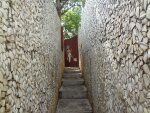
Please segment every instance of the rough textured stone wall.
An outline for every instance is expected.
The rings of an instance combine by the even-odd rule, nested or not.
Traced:
[[[57,94],[61,70],[60,64],[61,62],[61,48],[60,43],[61,45],[60,36],[60,21],[53,3],[52,0],[0,0],[0,113],[54,113],[56,105],[57,98]]]
[[[81,27],[79,33],[79,44],[80,56],[82,64],[82,68],[87,85],[90,91],[89,96],[93,104],[95,113],[150,113],[150,1],[148,0],[87,0],[86,4],[83,10],[82,15]]]

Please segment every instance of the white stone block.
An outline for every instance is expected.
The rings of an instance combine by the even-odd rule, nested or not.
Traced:
[[[150,5],[148,5],[146,15],[147,18],[150,19]]]

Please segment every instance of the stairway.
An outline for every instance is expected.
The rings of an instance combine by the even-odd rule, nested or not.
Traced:
[[[62,81],[62,85],[59,91],[60,95],[60,98],[58,102],[57,111],[56,113],[92,113],[92,109],[89,102],[87,98],[87,89],[84,84],[84,78],[83,80],[82,75],[79,69],[80,68],[65,68],[64,75]]]

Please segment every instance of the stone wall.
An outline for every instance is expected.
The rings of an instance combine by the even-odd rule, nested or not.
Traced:
[[[89,89],[89,96],[93,105],[95,113],[150,113],[150,1],[148,0],[87,0],[84,8],[82,14],[81,27],[79,33],[79,46],[82,68],[87,85]]]
[[[58,86],[60,82],[61,69],[60,65],[61,61],[61,47],[60,42],[61,44],[60,37],[60,21],[53,3],[52,0],[0,0],[0,113],[54,113],[56,105],[57,99]]]

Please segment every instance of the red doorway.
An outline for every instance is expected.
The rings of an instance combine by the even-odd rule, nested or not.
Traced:
[[[78,37],[76,36],[72,37],[74,38],[66,39],[64,41],[64,46],[65,50],[64,52],[65,56],[64,54],[65,59],[64,57],[65,61],[65,67],[78,67],[79,65],[79,60],[78,45]]]

